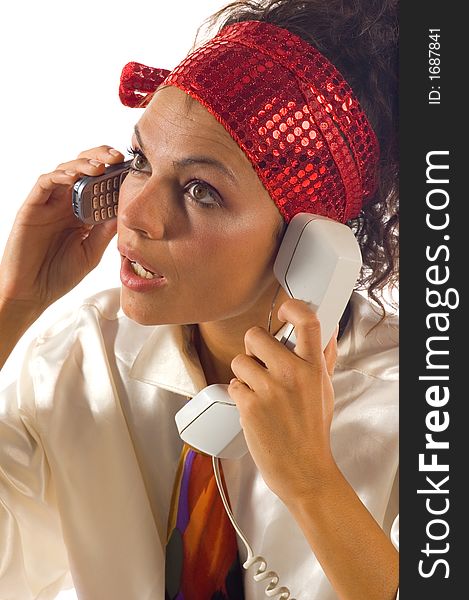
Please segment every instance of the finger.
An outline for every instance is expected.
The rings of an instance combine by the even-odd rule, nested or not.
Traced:
[[[103,173],[105,168],[105,162],[102,160],[91,158],[87,159],[83,158],[81,159],[77,159],[63,163],[59,164],[56,170],[62,170],[75,171],[84,175],[91,175],[91,176]]]
[[[234,393],[238,397],[243,396],[246,398],[251,395],[252,398],[252,391],[247,384],[238,378],[232,378],[229,383],[228,392],[229,390],[231,397]]]
[[[124,161],[125,157],[120,151],[110,146],[102,146],[81,152],[76,159],[59,164],[57,168],[62,170],[73,168],[78,165],[86,164],[86,161],[97,161],[103,164],[117,164]]]
[[[264,367],[272,371],[283,359],[290,357],[290,351],[274,337],[263,328],[257,326],[249,329],[244,336],[246,354],[251,357]]]
[[[78,155],[77,159],[95,159],[100,160],[104,162],[111,163],[121,162],[124,158],[124,155],[122,153],[111,146],[106,145],[102,145],[82,152]]]
[[[60,187],[72,186],[76,180],[85,175],[97,175],[104,172],[104,164],[93,159],[88,160],[83,159],[70,162],[68,168],[64,162],[64,169],[58,169],[50,173],[40,175],[35,185],[26,199],[25,204],[37,205],[46,204],[54,190]]]
[[[286,321],[292,324],[295,328],[296,345],[294,351],[296,355],[309,362],[320,364],[322,360],[321,335],[321,329],[319,320],[316,314],[306,302],[292,298],[285,301],[280,307],[278,312],[278,316],[281,321]]]
[[[39,176],[39,178],[26,199],[25,204],[36,205],[41,205],[46,204],[54,190],[61,188],[71,187],[77,178],[77,173],[58,170],[56,171]]]
[[[236,377],[247,385],[250,389],[254,389],[255,385],[266,375],[266,369],[254,358],[245,354],[239,354],[232,360],[231,365],[232,371]]]
[[[234,378],[230,381],[228,389],[228,393],[231,398],[235,403],[240,413],[240,424],[244,429],[244,425],[242,417],[244,411],[243,410],[253,398],[253,391],[242,381],[236,378]]]

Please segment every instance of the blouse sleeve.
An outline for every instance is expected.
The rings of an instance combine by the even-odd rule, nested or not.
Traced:
[[[35,426],[35,408],[34,389],[26,360],[19,380],[0,393],[0,597],[12,600],[53,600],[61,589],[73,587],[56,502],[54,487],[47,459]]]

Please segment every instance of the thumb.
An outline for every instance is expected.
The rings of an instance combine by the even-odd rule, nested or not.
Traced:
[[[339,331],[339,326],[338,324],[330,340],[324,350],[324,354],[327,371],[330,377],[332,378],[334,371],[337,358],[337,338]]]

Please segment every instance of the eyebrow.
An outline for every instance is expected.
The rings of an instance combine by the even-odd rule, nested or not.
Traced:
[[[225,165],[214,158],[203,156],[192,156],[177,160],[172,161],[173,166],[183,168],[195,164],[203,164],[214,167],[229,179],[232,183],[237,185],[238,181],[232,170]],[[144,153],[146,154],[146,152],[140,132],[137,125],[134,126],[134,131],[140,146]]]

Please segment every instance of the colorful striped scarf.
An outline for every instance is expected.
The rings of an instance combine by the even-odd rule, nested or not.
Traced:
[[[182,451],[175,480],[168,523],[168,536],[166,550],[166,587],[165,600],[244,600],[242,574],[235,531],[225,511],[213,473],[211,456],[194,451],[191,447],[185,444]],[[221,475],[224,480],[220,464]]]

